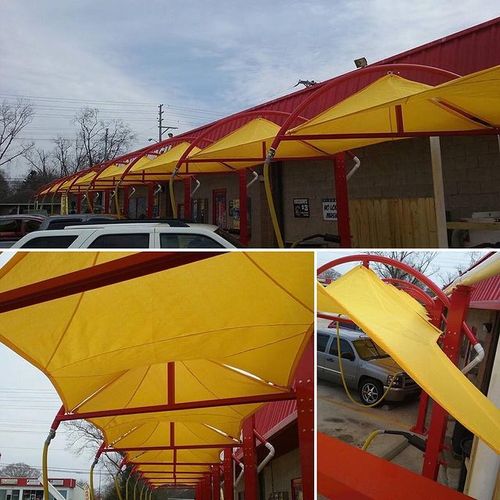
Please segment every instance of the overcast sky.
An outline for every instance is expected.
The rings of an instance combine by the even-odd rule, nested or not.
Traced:
[[[493,0],[422,0],[418,1],[364,0],[337,1],[325,0],[252,1],[150,0],[146,2],[127,0],[50,0],[0,0],[0,98],[12,99],[18,95],[31,96],[37,112],[36,120],[23,132],[23,137],[37,140],[37,145],[51,147],[54,136],[74,137],[72,119],[76,111],[85,104],[102,108],[102,117],[125,119],[138,134],[137,146],[146,145],[148,138],[157,136],[156,121],[157,103],[166,105],[166,123],[184,131],[230,113],[290,92],[298,79],[324,80],[352,69],[353,59],[363,56],[373,62],[492,18],[499,14],[498,2]],[[18,163],[4,168],[8,177],[15,178],[24,173]]]

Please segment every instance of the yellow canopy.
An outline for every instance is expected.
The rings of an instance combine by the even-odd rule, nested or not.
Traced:
[[[311,269],[313,262],[312,254],[300,252],[276,253],[257,252],[241,253],[228,253],[136,278],[3,313],[0,320],[0,340],[44,372],[55,386],[67,411],[78,413],[166,404],[169,387],[173,386],[177,403],[279,393],[290,389],[295,367],[312,332],[313,302]],[[154,413],[90,418],[103,432],[107,443],[119,448],[165,446],[174,441],[176,446],[199,444],[233,444],[239,437],[242,420],[257,410],[259,403]],[[0,293],[17,289],[123,257],[129,254],[103,253],[18,253],[0,271]],[[178,450],[177,461],[187,462],[217,461],[217,450]],[[130,461],[152,455],[166,457],[171,450],[126,453]],[[169,379],[167,362],[175,363],[175,386]]]
[[[189,171],[205,171],[214,167],[206,167],[212,163],[196,163],[196,159],[215,159],[213,160],[256,158],[257,162],[223,161],[234,169],[244,168],[262,163],[274,139],[281,127],[272,121],[260,117],[250,121],[213,144],[205,148],[192,157],[192,161],[189,165]],[[284,142],[279,145],[275,158],[278,159],[288,157],[301,158],[323,156],[323,152],[309,145],[298,142]]]
[[[436,401],[467,428],[482,439],[498,453],[500,449],[500,412],[491,401],[486,398],[448,358],[436,343],[441,332],[429,323],[425,308],[404,292],[391,285],[385,284],[373,271],[361,266],[353,269],[325,288],[318,283],[318,311],[333,312],[347,315],[368,335],[381,347]]]
[[[397,132],[396,106],[401,106],[404,132],[409,133],[440,131],[454,131],[487,130],[491,126],[498,127],[500,123],[500,65],[468,76],[459,78],[435,87],[431,87],[404,79],[394,74],[386,75],[365,88],[310,120],[290,131],[290,135],[389,133]],[[326,139],[306,141],[330,152],[336,152],[392,139]]]

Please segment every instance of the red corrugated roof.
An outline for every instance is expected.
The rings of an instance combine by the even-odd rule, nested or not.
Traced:
[[[500,276],[494,276],[476,284],[471,294],[470,308],[479,309],[500,310]]]

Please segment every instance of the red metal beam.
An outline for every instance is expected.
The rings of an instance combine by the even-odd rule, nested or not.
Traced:
[[[467,312],[472,288],[463,286],[458,286],[452,293],[450,301],[450,306],[448,310],[447,321],[444,337],[442,343],[442,348],[444,352],[454,364],[458,364],[460,349],[462,328]],[[440,466],[442,462],[440,455],[442,448],[447,426],[448,412],[435,402],[432,409],[431,419],[424,457],[422,475],[431,479],[437,480]]]
[[[137,467],[141,467],[145,465],[159,465],[161,466],[168,465],[189,466],[209,466],[218,464],[220,462],[134,462]]]
[[[177,403],[151,406],[128,408],[121,408],[91,412],[71,413],[61,416],[61,420],[72,420],[94,418],[100,418],[114,416],[173,411],[229,406],[261,403],[296,399],[296,393],[293,391],[280,393],[225,398],[210,400],[192,401]]]
[[[227,448],[227,446],[224,450],[223,472],[224,484],[224,500],[234,500],[234,477],[232,457],[232,448]]]
[[[254,433],[255,421],[253,414],[252,416],[246,419],[243,424],[243,449],[244,475],[245,495],[245,499],[249,500],[258,499],[258,485],[257,462],[257,457],[255,437]]]
[[[314,341],[312,336],[305,349],[295,375],[297,396],[297,408],[298,428],[299,448],[303,489],[303,496],[304,500],[313,500],[315,497],[314,476],[314,459],[315,455],[314,444],[314,429],[315,425],[314,402]]]
[[[218,466],[214,466],[216,467],[212,467],[211,475],[212,489],[212,496],[213,500],[220,500],[220,467]]]
[[[240,229],[240,241],[243,246],[247,247],[249,243],[248,226],[248,205],[247,182],[247,173],[246,169],[241,169],[239,172],[239,207]]]
[[[334,166],[335,188],[337,208],[338,230],[342,247],[347,248],[351,248],[350,218],[349,217],[349,201],[347,179],[345,165],[345,157],[344,153],[337,153],[334,158]]]
[[[100,264],[84,269],[0,293],[0,313],[14,310],[82,292],[125,281],[146,275],[178,267],[209,258],[220,256],[222,252],[140,252],[131,255]]]
[[[223,449],[227,447],[229,443],[222,443],[220,444],[213,444],[191,445],[162,446],[146,447],[127,447],[105,448],[102,452],[111,453],[118,452],[125,451],[123,452],[138,451],[155,451],[172,450],[207,449]],[[231,447],[241,447],[242,444],[234,442],[236,443],[231,443]]]
[[[414,473],[400,466],[321,433],[318,433],[318,469],[317,473],[318,487],[318,492],[326,497],[338,500],[365,500],[403,498],[407,500],[436,499],[445,500],[464,500],[470,498],[452,489]]]

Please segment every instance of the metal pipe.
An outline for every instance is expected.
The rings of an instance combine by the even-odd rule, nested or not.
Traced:
[[[354,166],[349,172],[346,177],[348,182],[354,174],[359,168],[361,164],[360,158],[352,154],[352,158],[354,161]]]
[[[60,424],[60,418],[65,412],[64,406],[61,406],[56,415],[52,423],[47,437],[45,441],[43,446],[42,457],[42,475],[44,495],[44,499],[49,499],[49,490],[48,467],[48,449],[52,440],[53,440],[56,434],[57,429]]]
[[[201,186],[201,182],[196,178],[193,177],[193,179],[196,184],[196,185],[192,191],[191,192],[191,196],[193,196],[197,191],[200,187]]]
[[[264,458],[257,468],[257,473],[260,473],[263,469],[275,455],[275,449],[273,445],[262,436],[254,429],[254,433],[256,436],[261,442],[269,451],[268,455]]]
[[[253,177],[247,184],[247,188],[248,188],[254,184],[259,178],[259,174],[255,171],[252,170],[251,172]]]
[[[234,482],[234,488],[236,489],[239,484],[244,476],[244,469],[245,467],[243,462],[238,459],[234,454],[232,458],[235,460],[235,461],[241,468],[240,472],[235,481]]]

